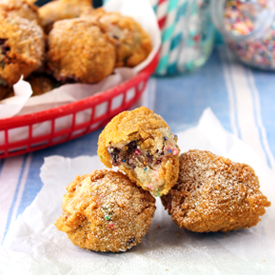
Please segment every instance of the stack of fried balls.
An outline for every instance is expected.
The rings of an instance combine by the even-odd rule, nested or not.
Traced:
[[[61,231],[66,232],[68,237],[75,245],[88,250],[106,252],[118,252],[128,250],[139,243],[148,231],[156,209],[154,196],[160,197],[163,205],[173,220],[179,227],[195,232],[226,232],[248,228],[257,225],[270,203],[260,190],[259,180],[252,168],[246,164],[236,163],[228,159],[214,154],[208,151],[193,150],[180,154],[180,150],[177,144],[178,137],[171,133],[169,126],[161,117],[144,106],[131,111],[126,111],[119,114],[110,121],[99,136],[98,145],[98,156],[107,168],[117,167],[118,171],[108,170],[96,170],[89,174],[78,176],[67,188],[67,192],[64,196],[62,205],[63,213],[57,220],[55,225]]]

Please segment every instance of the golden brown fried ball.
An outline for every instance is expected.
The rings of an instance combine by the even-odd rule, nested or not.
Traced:
[[[155,210],[155,199],[147,192],[133,184],[123,173],[104,170],[95,170],[91,174],[82,176],[77,176],[75,180],[68,185],[67,192],[64,196],[62,205],[63,213],[58,219],[55,226],[60,230],[66,232],[68,237],[73,243],[73,244],[85,249],[104,252],[116,252],[125,251],[140,243],[150,227]]]
[[[33,93],[31,96],[38,96],[50,91],[59,86],[59,83],[51,76],[47,74],[43,73],[34,73],[29,76],[26,80],[26,81],[30,83]],[[12,87],[0,86],[0,100],[2,100],[14,96],[14,91]]]
[[[68,19],[56,22],[48,37],[48,47],[49,49],[47,54],[48,66],[53,72],[55,78],[63,82],[69,82],[67,81],[86,83],[95,83],[100,81],[113,72],[115,61],[115,48],[112,42],[106,34],[103,34],[99,28],[91,23],[83,19]]]
[[[41,24],[43,27],[46,33],[49,33],[53,26],[54,22],[65,19],[70,19],[78,17],[87,9],[91,9],[92,7],[92,1],[90,0],[55,0],[57,1],[52,1],[46,4],[39,8],[39,15],[41,20]]]
[[[30,21],[24,18],[7,15],[0,15],[0,84],[11,86],[19,80],[21,75],[25,77],[42,66],[44,57],[45,47],[44,34],[42,28],[34,21]]]
[[[219,231],[226,232],[255,226],[260,220],[259,216],[265,214],[265,207],[270,206],[270,203],[260,190],[258,178],[252,168],[246,164],[236,163],[226,158],[217,156],[207,151],[191,150],[186,153],[180,155],[180,169],[178,181],[168,194],[160,198],[163,204],[168,211],[175,223],[181,227],[196,232],[214,232]]]
[[[0,101],[11,96],[13,93],[13,88],[11,87],[7,87],[0,85]]]
[[[83,17],[87,18],[99,26],[104,33],[108,33],[108,35],[116,40],[116,67],[126,66],[133,67],[137,65],[146,59],[152,49],[152,45],[151,40],[149,35],[134,19],[130,17],[124,16],[117,12],[106,12],[101,8],[99,8],[89,13],[83,14]]]
[[[37,74],[37,73],[29,76],[29,77],[25,80],[29,82],[32,88],[33,92],[32,96],[34,96],[41,95],[50,91],[59,86],[59,84],[53,77],[49,75],[44,73],[41,73]]]
[[[35,20],[39,23],[38,11],[38,7],[32,3],[36,1],[20,0],[3,0],[1,1],[0,2],[0,12],[3,13],[7,13],[12,16],[21,17],[27,19],[31,21]]]
[[[145,107],[141,107],[131,111],[126,111],[119,114],[110,121],[100,135],[98,142],[98,155],[103,163],[108,167],[116,166],[127,174],[131,180],[144,189],[150,191],[153,195],[158,196],[168,193],[171,188],[177,181],[179,168],[179,148],[177,144],[177,137],[172,134],[166,122],[161,117]]]

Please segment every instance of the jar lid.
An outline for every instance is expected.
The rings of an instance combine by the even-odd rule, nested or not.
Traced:
[[[220,32],[227,38],[231,39],[235,41],[240,41],[249,40],[250,38],[254,38],[261,34],[265,29],[271,25],[274,19],[275,9],[274,0],[211,0],[211,13],[212,19],[215,25]]]

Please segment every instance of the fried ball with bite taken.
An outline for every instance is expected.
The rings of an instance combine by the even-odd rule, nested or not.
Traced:
[[[179,177],[177,182],[167,195],[161,197],[162,202],[176,224],[185,229],[196,232],[215,232],[220,231],[225,232],[247,228],[257,225],[260,220],[259,216],[265,215],[265,207],[270,206],[270,203],[260,190],[258,178],[252,168],[246,164],[236,163],[226,158],[221,157],[207,151],[191,150],[180,155],[180,168]]]
[[[63,213],[57,220],[55,225],[61,231],[66,232],[68,237],[74,245],[89,250],[105,252],[118,252],[125,251],[140,243],[150,227],[155,210],[155,200],[150,193],[143,190],[131,182],[125,175],[120,172],[109,171],[105,170],[95,170],[90,174],[82,176],[77,176],[75,180],[68,185],[67,192],[64,196],[62,205]]]
[[[161,117],[145,107],[141,107],[131,111],[126,111],[119,114],[110,121],[100,135],[98,142],[98,155],[103,163],[108,167],[116,166],[127,174],[131,180],[144,189],[149,191],[156,196],[160,196],[167,193],[176,182],[178,177],[179,165],[179,148],[177,144],[177,137],[171,133],[170,129],[165,121]]]
[[[62,20],[55,23],[53,28],[48,36],[48,47],[49,49],[47,55],[48,66],[52,71],[54,76],[58,81],[65,82],[95,83],[100,81],[113,72],[115,61],[115,48],[112,40],[105,34],[103,34],[99,28],[86,20],[78,18],[79,19],[72,19]]]
[[[44,58],[45,50],[44,32],[40,26],[34,21],[30,21],[24,18],[12,16],[8,14],[0,14],[0,84],[8,86],[15,84],[20,78],[22,74],[25,77],[42,66]]]
[[[108,34],[108,35],[116,40],[116,67],[123,67],[121,66],[133,67],[137,65],[146,59],[152,49],[152,45],[151,40],[149,35],[140,25],[140,24],[130,17],[121,15],[119,12],[106,12],[101,7],[90,12],[84,13],[82,16],[90,20],[100,27],[103,32]]]
[[[55,0],[57,1],[52,1],[46,4],[39,8],[39,15],[41,20],[41,24],[44,29],[46,33],[49,33],[53,26],[54,22],[65,19],[70,19],[79,17],[86,9],[92,9],[92,1],[90,0]]]
[[[16,16],[21,17],[27,19],[31,21],[35,20],[37,23],[41,23],[40,22],[38,15],[38,7],[32,3],[36,2],[35,1],[21,0],[1,0],[0,3],[0,13],[7,13],[11,16]]]

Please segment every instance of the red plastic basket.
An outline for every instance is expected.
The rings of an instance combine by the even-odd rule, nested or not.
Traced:
[[[149,78],[156,68],[158,63],[158,55],[156,55],[150,64],[133,78],[113,88],[78,101],[58,107],[34,113],[6,119],[0,120],[0,135],[2,144],[0,144],[0,158],[4,158],[30,152],[59,144],[84,135],[100,128],[106,124],[111,118],[121,112],[130,108],[140,98],[146,87]],[[48,131],[36,134],[34,129],[42,123],[47,126]],[[56,127],[61,118],[66,119],[65,127]],[[85,121],[78,122],[78,116],[85,114],[87,118]],[[16,141],[12,140],[11,136],[16,135]],[[23,131],[23,135],[15,133]]]

